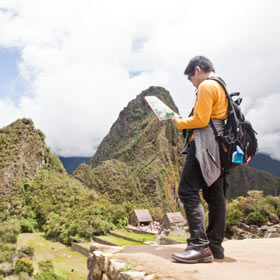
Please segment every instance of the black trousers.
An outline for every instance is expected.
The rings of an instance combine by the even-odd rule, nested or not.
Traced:
[[[195,156],[195,141],[192,141],[189,146],[186,159],[179,186],[179,197],[184,206],[189,227],[190,233],[190,238],[187,239],[188,247],[201,247],[209,245],[210,248],[214,254],[223,253],[224,250],[221,244],[224,238],[226,221],[226,208],[223,178],[221,177],[212,185],[209,188],[206,184],[202,175],[199,163]],[[207,201],[209,212],[208,227],[205,231],[205,220],[204,211],[199,194],[200,189],[202,189],[203,197]]]

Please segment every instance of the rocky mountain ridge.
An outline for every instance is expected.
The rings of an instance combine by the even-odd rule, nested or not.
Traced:
[[[141,203],[147,207],[157,209],[160,211],[175,211],[177,206],[175,195],[175,190],[180,178],[180,172],[184,158],[181,154],[181,150],[183,145],[183,138],[181,134],[170,121],[158,122],[143,98],[148,95],[154,95],[158,97],[176,112],[179,112],[169,93],[165,89],[158,87],[151,87],[138,95],[134,100],[130,101],[126,108],[120,113],[118,118],[112,126],[108,135],[104,138],[90,162],[89,166],[81,165],[72,175],[87,186],[109,196],[114,203],[118,202],[122,199]]]
[[[41,131],[35,128],[32,120],[24,118],[25,119],[20,119],[5,127],[0,130],[0,193],[8,190],[13,187],[24,177],[31,177],[42,168],[46,167],[56,161],[57,166],[56,167],[61,172],[65,172],[64,168],[60,161],[58,161],[56,155],[50,153],[49,149],[44,142],[45,136]]]
[[[88,165],[81,165],[72,175],[83,182],[86,186],[110,197],[112,202],[118,202],[122,199],[141,201],[149,207],[157,207],[164,210],[173,211],[178,208],[178,198],[176,192],[185,156],[181,154],[183,143],[183,138],[181,133],[170,121],[158,122],[144,100],[145,95],[154,95],[158,97],[175,111],[179,112],[170,95],[165,89],[158,87],[151,87],[137,96],[134,100],[130,101],[127,107],[120,113],[118,118],[99,146]],[[227,191],[228,200],[242,195],[246,196],[249,190],[263,190],[265,195],[280,195],[280,179],[264,171],[260,171],[248,166],[242,166],[232,170],[227,180],[229,184]]]

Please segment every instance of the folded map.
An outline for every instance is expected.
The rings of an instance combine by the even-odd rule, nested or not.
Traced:
[[[176,113],[165,104],[158,98],[155,96],[146,96],[145,99],[148,104],[151,108],[152,110],[155,114],[159,121],[161,121],[171,119],[175,116],[178,116],[178,114]]]

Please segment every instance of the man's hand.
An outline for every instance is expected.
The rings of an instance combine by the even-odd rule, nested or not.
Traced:
[[[179,117],[180,118],[182,117],[177,114],[175,114],[173,118],[170,120],[174,123],[176,123],[176,121]]]

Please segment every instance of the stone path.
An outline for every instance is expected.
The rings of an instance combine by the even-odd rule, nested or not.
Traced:
[[[235,280],[239,279],[254,280],[280,280],[280,238],[267,238],[265,239],[257,239],[231,240],[224,243],[226,259],[222,260],[216,260],[212,263],[200,264],[184,264],[173,262],[171,256],[173,252],[178,252],[184,249],[186,245],[142,246],[133,246],[125,248],[113,257],[131,264],[137,271],[144,271],[150,274],[154,273],[157,279],[211,280]]]

